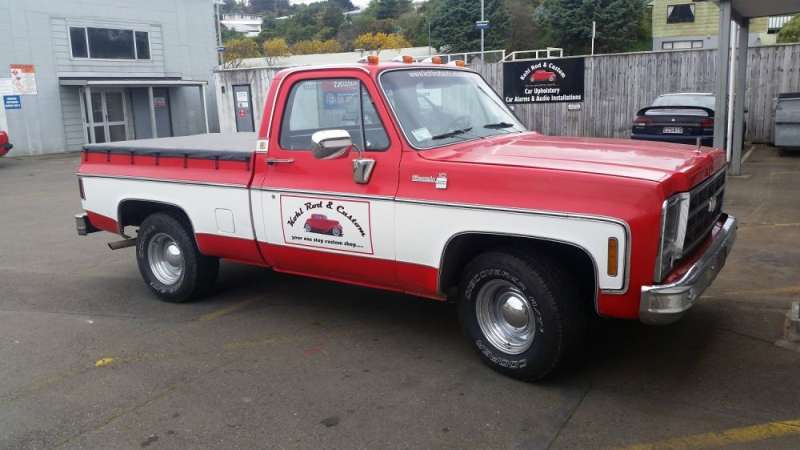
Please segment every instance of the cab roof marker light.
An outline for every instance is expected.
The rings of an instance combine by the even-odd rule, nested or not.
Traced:
[[[414,58],[412,56],[408,55],[404,55],[402,58],[402,62],[406,64],[410,64],[414,62]]]
[[[367,58],[367,63],[370,64],[374,65],[379,63],[379,57],[376,55],[368,55]]]
[[[431,59],[431,63],[434,64],[442,64],[442,58],[439,56],[433,56]]]

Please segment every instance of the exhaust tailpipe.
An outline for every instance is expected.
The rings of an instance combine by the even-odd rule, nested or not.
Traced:
[[[110,242],[108,243],[108,247],[112,250],[117,250],[134,246],[136,245],[137,239],[135,238],[129,238],[131,239],[120,240],[122,241]]]

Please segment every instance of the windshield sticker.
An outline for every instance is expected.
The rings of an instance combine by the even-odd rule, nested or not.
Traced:
[[[428,70],[408,71],[409,77],[413,78],[436,77],[471,77],[473,73],[453,70],[441,69],[431,69],[433,70]]]
[[[419,128],[411,131],[414,137],[417,141],[424,141],[429,140],[433,137],[432,136],[431,132],[426,128]]]
[[[370,212],[369,202],[285,195],[281,195],[280,199],[284,240],[286,244],[330,249],[349,252],[373,254],[371,235]]]

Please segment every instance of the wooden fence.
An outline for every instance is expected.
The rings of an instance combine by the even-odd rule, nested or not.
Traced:
[[[717,52],[713,50],[689,50],[685,51],[653,52],[595,56],[586,58],[585,73],[585,100],[579,111],[569,111],[566,103],[516,105],[516,113],[529,128],[547,134],[604,137],[625,137],[629,135],[632,119],[638,109],[647,106],[660,94],[674,92],[714,92],[717,78]],[[749,49],[746,100],[748,139],[755,142],[771,142],[773,137],[774,111],[774,100],[780,92],[800,92],[800,44],[756,47]],[[470,66],[481,73],[498,93],[502,93],[502,63],[484,64],[477,62]]]

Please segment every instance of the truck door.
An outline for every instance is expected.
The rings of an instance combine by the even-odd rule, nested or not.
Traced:
[[[365,72],[352,69],[303,71],[288,75],[279,86],[266,154],[258,156],[254,186],[254,214],[261,214],[256,223],[261,222],[258,237],[265,258],[279,270],[381,287],[396,287],[394,198],[397,188],[401,147],[399,138],[373,82]],[[374,168],[367,183],[354,182],[353,160],[359,156],[353,149],[347,157],[327,160],[314,159],[312,135],[320,130],[345,130],[350,134],[353,144],[364,151],[362,157],[374,160]]]

